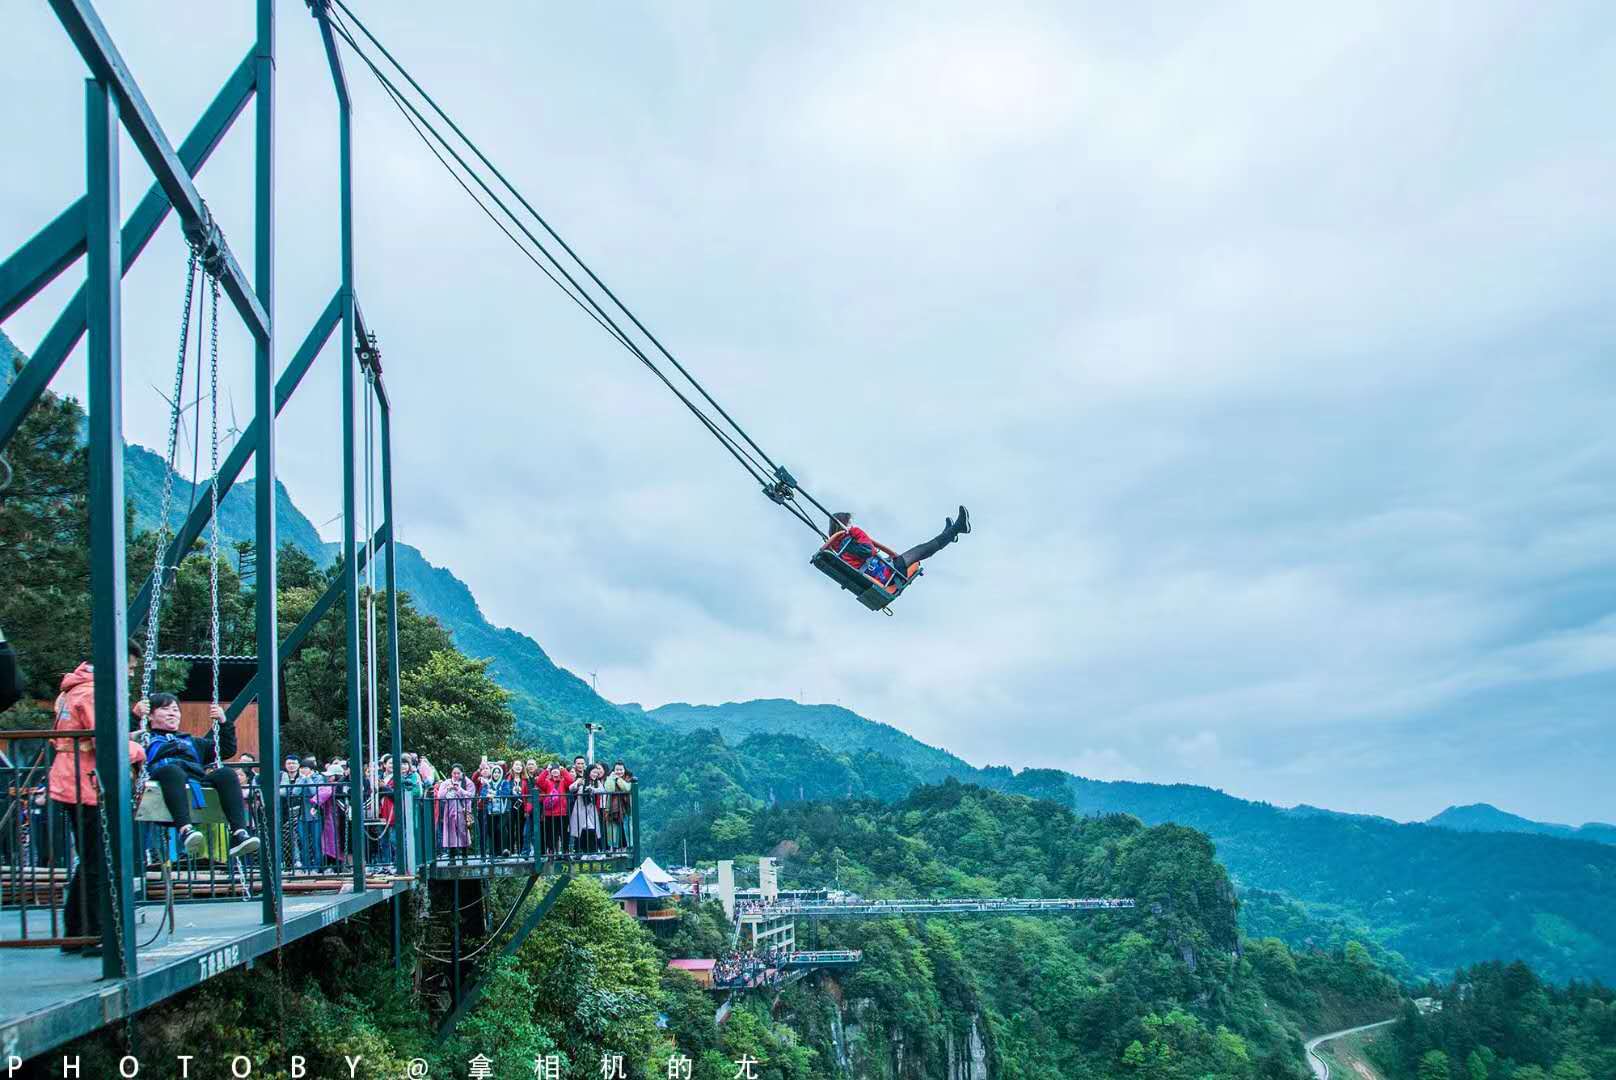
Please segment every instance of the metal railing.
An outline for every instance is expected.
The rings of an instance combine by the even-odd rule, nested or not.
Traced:
[[[420,866],[442,866],[473,863],[522,863],[563,865],[577,862],[630,858],[638,862],[640,832],[638,789],[622,792],[571,792],[546,795],[540,792],[518,795],[453,793],[440,784],[434,793],[414,799],[416,855]]]
[[[133,805],[100,809],[93,769],[93,732],[0,731],[0,947],[100,946],[108,928],[101,923],[101,895],[108,887],[102,850],[107,820],[116,812],[125,823],[138,816]],[[385,789],[378,803],[383,818],[367,820],[352,815],[350,780],[315,779],[281,787],[280,843],[269,837],[257,763],[225,762],[238,776],[249,828],[260,841],[260,853],[231,859],[231,831],[210,812],[192,806],[193,825],[203,838],[199,853],[186,852],[176,824],[134,820],[135,864],[129,876],[136,909],[169,904],[251,899],[262,896],[264,860],[279,858],[285,894],[337,889],[351,871],[352,828],[365,828],[367,874],[408,873],[401,836],[406,816],[390,814],[393,793]],[[142,916],[136,921],[140,944],[156,938],[156,932],[139,931],[150,920]],[[57,772],[55,793],[51,789],[52,766],[65,763]],[[73,756],[81,757],[80,768],[72,768]]]

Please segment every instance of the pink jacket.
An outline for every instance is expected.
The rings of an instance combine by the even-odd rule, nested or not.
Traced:
[[[563,769],[559,781],[552,783],[549,776],[549,772],[547,768],[540,773],[537,783],[537,788],[541,795],[542,817],[559,817],[566,816],[568,812],[567,790],[573,781],[573,777],[569,770]]]
[[[93,739],[55,739],[53,744],[57,752],[49,774],[49,796],[53,801],[71,804],[96,805],[99,800],[94,780],[95,758]],[[86,661],[62,679],[60,694],[55,705],[54,731],[93,731],[95,726],[94,679],[91,665]],[[145,760],[144,747],[130,739],[130,763],[135,766]]]

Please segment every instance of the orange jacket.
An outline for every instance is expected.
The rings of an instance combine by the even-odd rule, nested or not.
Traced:
[[[65,738],[53,740],[56,753],[49,775],[49,796],[53,801],[71,804],[97,805],[98,799],[94,778],[95,768],[94,740]],[[95,727],[94,678],[91,665],[87,661],[62,679],[60,696],[56,699],[54,730],[93,732]],[[145,750],[138,742],[130,739],[130,761],[133,766],[145,760]]]

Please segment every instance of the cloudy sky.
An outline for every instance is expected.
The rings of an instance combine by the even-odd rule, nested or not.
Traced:
[[[356,9],[669,345],[806,485],[899,548],[931,535],[963,500],[976,531],[936,559],[891,620],[870,615],[807,567],[812,536],[765,500],[679,405],[492,230],[355,64],[359,285],[367,314],[382,337],[397,414],[401,535],[469,582],[491,620],[524,630],[615,700],[715,702],[770,695],[839,702],[979,762],[1060,766],[1089,776],[1208,783],[1244,796],[1414,817],[1480,799],[1546,819],[1616,819],[1616,509],[1616,306],[1615,16],[1602,3],[1113,5],[454,5],[356,1]],[[83,187],[82,65],[43,4],[6,4],[0,66],[0,251],[19,244]],[[283,361],[337,283],[334,96],[305,4],[281,0],[278,299]],[[105,1],[102,14],[176,144],[251,42],[251,4]],[[125,282],[130,437],[160,446],[184,256],[172,221]],[[340,511],[337,354],[329,351],[283,418],[281,476],[316,523]],[[251,129],[242,124],[198,184],[250,267]],[[30,350],[69,292],[63,282],[5,327]],[[223,350],[238,412],[251,406],[245,337],[232,329]],[[126,142],[126,207],[150,180]],[[78,357],[56,386],[83,392]]]

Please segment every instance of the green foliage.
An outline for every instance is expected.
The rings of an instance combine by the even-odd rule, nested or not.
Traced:
[[[598,1062],[601,1052],[623,1053],[627,1070],[636,1076],[649,1062],[661,1042],[654,1016],[664,964],[640,927],[616,906],[594,878],[576,878],[568,885],[539,927],[517,953],[519,969],[533,985],[531,1020],[552,1034],[559,1048],[573,1062]]]
[[[862,948],[864,963],[834,983],[847,1029],[845,1047],[852,1076],[944,1076],[967,1056],[980,1056],[994,1076],[1010,1078],[1140,1076],[1154,1078],[1299,1076],[1299,1036],[1341,1016],[1359,1022],[1394,1015],[1399,992],[1362,947],[1295,954],[1279,940],[1251,943],[1241,958],[1233,890],[1205,835],[1178,826],[1145,827],[1129,816],[1079,818],[1061,806],[951,782],[917,789],[895,805],[870,800],[788,804],[725,814],[706,812],[679,823],[703,858],[785,850],[785,884],[818,885],[833,881],[868,895],[1134,896],[1141,904],[1134,912],[1057,919],[1011,918],[833,923],[820,928],[826,944]],[[833,997],[809,983],[784,997],[781,1014],[823,1061],[837,1060],[826,1014]],[[734,823],[717,824],[727,816],[746,819],[748,832],[732,838]]]
[[[477,1006],[457,1027],[456,1034],[461,1044],[471,1053],[481,1053],[491,1058],[494,1076],[530,1076],[535,1059],[556,1050],[557,1045],[542,1022],[536,1021],[532,1014],[532,1004],[538,992],[537,986],[514,958],[504,958],[491,966],[484,974],[483,990]]]
[[[1488,963],[1458,972],[1449,984],[1426,987],[1421,993],[1441,1003],[1441,1009],[1424,1014],[1409,1006],[1387,1036],[1371,1044],[1378,1062],[1393,1080],[1428,1080],[1428,1073],[1458,1080],[1574,1080],[1616,1075],[1616,992],[1597,984],[1573,983],[1562,987],[1545,982],[1523,963]]]
[[[0,625],[17,650],[31,696],[48,701],[57,694],[60,678],[87,656],[89,640],[88,510],[85,495],[87,456],[78,441],[85,414],[76,401],[47,394],[27,414],[6,452],[13,478],[0,499],[0,615]]]

